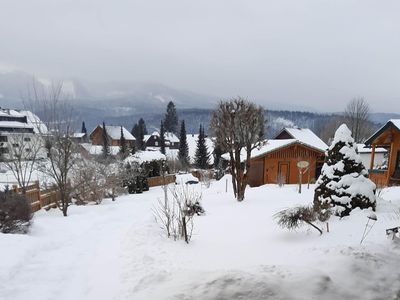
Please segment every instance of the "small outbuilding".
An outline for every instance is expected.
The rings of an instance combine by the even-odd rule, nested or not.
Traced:
[[[325,152],[328,147],[322,140],[309,129],[299,128],[284,128],[274,139],[266,140],[263,146],[252,151],[251,160],[251,165],[248,184],[253,187],[271,183],[275,184],[280,183],[295,184],[299,182],[299,170],[297,165],[301,161],[307,161],[308,167],[305,171],[302,177],[302,183],[312,182],[316,180],[321,172],[325,157]],[[228,158],[225,153],[225,158]]]

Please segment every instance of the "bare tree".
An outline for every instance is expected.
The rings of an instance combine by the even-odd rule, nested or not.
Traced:
[[[370,135],[372,130],[373,130],[373,126],[369,118],[370,110],[368,103],[361,97],[357,97],[359,98],[354,98],[350,101],[346,107],[344,114],[346,123],[351,131],[354,138],[357,143],[361,142]]]
[[[216,138],[216,144],[225,152],[229,152],[232,180],[234,195],[238,201],[243,201],[250,168],[250,160],[252,150],[258,147],[263,143],[264,135],[264,112],[263,108],[247,101],[240,97],[229,100],[220,102],[216,110],[213,114],[211,120],[211,129]]]
[[[321,126],[321,130],[320,135],[321,139],[329,145],[333,139],[335,133],[338,127],[342,124],[346,122],[344,116],[340,115],[335,115],[337,116],[333,116],[329,119],[322,125]]]
[[[71,205],[71,190],[70,181],[72,173],[71,171],[73,167],[79,159],[77,146],[71,137],[73,130],[73,111],[62,92],[63,83],[53,83],[48,87],[40,87],[33,83],[32,87],[29,91],[29,103],[34,109],[36,114],[42,116],[42,120],[46,126],[45,130],[40,130],[40,134],[45,144],[45,149],[48,159],[41,162],[39,168],[41,172],[50,178],[58,189],[60,194],[60,200],[55,203],[62,212],[64,216],[67,216],[68,207]]]

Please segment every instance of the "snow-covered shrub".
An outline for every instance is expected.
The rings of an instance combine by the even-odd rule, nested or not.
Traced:
[[[80,205],[85,204],[89,202],[93,202],[97,204],[101,203],[105,195],[106,187],[106,178],[104,172],[105,166],[99,162],[92,159],[88,159],[84,158],[76,166],[73,171],[72,182],[72,196],[76,201],[75,203]]]
[[[127,187],[130,194],[138,193],[142,193],[144,191],[148,191],[149,189],[147,178],[147,174],[145,170],[135,161],[132,161],[127,163],[126,162],[125,166],[123,178],[123,186]]]
[[[194,225],[193,220],[194,215],[201,215],[205,212],[200,203],[202,195],[186,185],[178,185],[169,190],[173,198],[169,197],[166,189],[165,192],[164,199],[159,199],[157,206],[153,209],[153,213],[157,221],[165,231],[168,237],[174,238],[174,240],[183,239],[187,244],[190,241]]]
[[[7,233],[26,233],[30,225],[30,222],[33,216],[30,201],[23,195],[16,194],[10,191],[0,192],[0,232]]]
[[[322,230],[314,224],[317,220],[322,221],[326,221],[329,217],[331,211],[327,210],[322,213],[320,211],[316,211],[313,207],[307,206],[299,206],[297,207],[291,208],[283,210],[275,214],[274,217],[277,221],[278,225],[283,228],[290,230],[294,230],[298,228],[305,223],[311,226],[317,230],[322,235]]]
[[[342,124],[337,130],[335,134],[334,139],[326,154],[325,162],[323,166],[321,174],[317,181],[314,198],[314,207],[317,211],[335,207],[337,215],[342,216],[349,215],[350,211],[357,207],[363,209],[370,208],[375,209],[376,203],[375,191],[376,187],[374,183],[368,178],[368,174],[359,156],[356,152],[356,147],[350,131],[346,125]]]

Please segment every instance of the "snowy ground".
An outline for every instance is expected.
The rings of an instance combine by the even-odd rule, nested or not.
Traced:
[[[335,218],[329,222],[331,231],[320,236],[314,229],[303,228],[294,233],[278,228],[271,216],[281,209],[302,203],[310,203],[313,191],[305,189],[302,195],[297,194],[295,186],[280,187],[269,185],[247,190],[245,202],[239,203],[233,199],[230,188],[225,194],[225,178],[218,182],[213,182],[210,189],[203,188],[203,203],[207,215],[195,218],[195,234],[189,246],[181,241],[175,242],[164,237],[152,214],[153,205],[163,193],[161,188],[152,188],[148,193],[119,197],[116,202],[105,200],[100,206],[70,207],[70,217],[64,218],[58,210],[37,212],[31,232],[27,235],[0,235],[0,300],[50,299],[65,300],[74,299],[233,299],[400,299],[400,244],[385,237],[385,228],[400,225],[400,188],[392,188],[384,191],[377,207],[378,221],[361,247],[360,240],[369,211],[358,211],[341,220]]]

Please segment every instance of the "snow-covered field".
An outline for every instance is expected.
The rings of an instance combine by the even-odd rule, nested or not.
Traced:
[[[272,216],[281,209],[312,202],[313,191],[305,188],[300,196],[294,186],[277,187],[273,184],[247,190],[245,202],[239,203],[233,199],[230,183],[225,194],[225,178],[218,182],[213,182],[210,189],[202,188],[204,205],[206,215],[195,218],[195,232],[190,244],[166,239],[152,215],[152,209],[158,198],[164,196],[160,186],[140,195],[130,195],[119,197],[116,202],[105,200],[101,205],[81,206],[71,206],[69,217],[64,218],[58,210],[36,212],[33,227],[28,235],[0,235],[0,300],[50,299],[65,300],[76,299],[264,299],[400,299],[400,243],[385,237],[386,228],[400,225],[400,188],[391,188],[384,191],[377,207],[378,221],[361,246],[360,241],[369,211],[354,211],[352,215],[341,220],[334,217],[330,220],[330,232],[320,236],[315,230],[305,227],[295,232],[288,232],[278,227]]]

